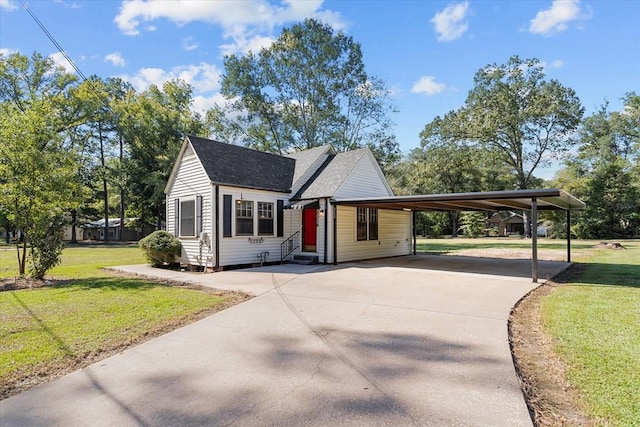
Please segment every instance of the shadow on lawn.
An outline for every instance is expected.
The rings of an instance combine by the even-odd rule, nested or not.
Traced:
[[[60,285],[60,287],[77,288],[85,290],[91,289],[112,290],[148,290],[167,285],[152,281],[138,278],[112,277],[94,277],[96,278],[77,279]]]
[[[574,263],[567,272],[556,279],[555,282],[566,284],[596,285],[607,286],[616,286],[636,288],[640,288],[640,265],[622,264],[594,263]]]

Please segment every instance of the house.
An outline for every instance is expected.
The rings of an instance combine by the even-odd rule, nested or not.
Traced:
[[[126,218],[123,230],[123,239],[120,238],[120,228],[121,222],[120,218],[110,218],[108,223],[107,232],[108,241],[137,241],[154,231],[155,227],[149,224],[139,224],[135,218]],[[105,241],[105,220],[101,219],[89,223],[82,226],[82,240],[90,240]],[[69,240],[71,239],[69,230]],[[132,227],[133,223],[137,226]]]
[[[167,230],[177,236],[183,245],[181,263],[216,270],[232,266],[300,259],[323,263],[332,263],[411,254],[412,216],[410,211],[339,205],[334,201],[342,199],[393,197],[393,192],[370,150],[366,148],[338,154],[330,145],[281,156],[188,135],[182,146],[165,189],[167,212]]]
[[[489,227],[497,231],[498,236],[523,235],[524,233],[524,219],[522,215],[511,211],[504,212],[495,212],[489,217],[488,222]]]

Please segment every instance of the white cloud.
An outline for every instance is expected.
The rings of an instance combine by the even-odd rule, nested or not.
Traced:
[[[10,0],[0,0],[0,9],[6,10],[8,11],[17,10],[18,8],[17,4]]]
[[[562,68],[564,66],[564,62],[561,60],[556,59],[550,62],[542,61],[540,61],[540,65],[542,65],[543,69],[547,70],[550,69]]]
[[[434,76],[422,76],[413,86],[411,90],[414,93],[423,93],[427,95],[434,95],[442,92],[446,89],[446,85],[441,83],[436,82]]]
[[[468,10],[469,3],[467,1],[459,3],[448,5],[442,12],[437,12],[431,21],[434,25],[434,29],[438,35],[437,40],[440,41],[451,41],[461,37],[468,28],[468,24],[465,20]]]
[[[75,74],[75,70],[73,67],[60,51],[55,53],[49,56],[53,61],[55,65],[64,68],[68,73],[72,73]]]
[[[7,48],[0,48],[0,55],[4,56],[8,56],[18,52],[18,50],[11,49]]]
[[[121,52],[114,52],[105,56],[104,61],[106,62],[110,62],[113,66],[118,67],[124,67],[126,64],[126,62],[120,53]]]
[[[201,114],[204,114],[208,110],[212,108],[217,105],[223,107],[229,102],[221,93],[217,93],[209,97],[198,95],[193,97],[193,101],[192,110]]]
[[[540,34],[545,36],[549,36],[567,30],[569,22],[577,20],[584,20],[589,18],[589,15],[582,12],[579,5],[579,0],[554,0],[550,8],[538,12],[535,18],[530,21],[529,31],[534,34]]]
[[[197,49],[199,46],[195,39],[191,37],[187,37],[182,40],[182,44],[183,50],[187,51],[191,51]]]
[[[284,0],[277,4],[272,4],[271,0],[215,1],[182,0],[177,8],[174,2],[160,1],[132,0],[122,2],[119,12],[114,21],[123,34],[134,35],[139,34],[141,24],[165,18],[181,26],[191,22],[205,22],[222,26],[224,37],[230,41],[221,47],[226,53],[245,52],[250,49],[256,49],[270,43],[274,27],[314,17],[322,20],[338,30],[343,29],[345,25],[339,13],[327,10],[320,10],[324,0],[310,0],[306,1]]]
[[[168,71],[158,68],[145,68],[141,69],[134,76],[124,75],[119,77],[129,82],[139,91],[143,91],[149,88],[152,84],[161,87],[164,82],[176,79],[180,79],[191,85],[194,89],[195,93],[202,94],[212,92],[220,88],[221,71],[214,65],[203,63],[196,65],[177,66]]]

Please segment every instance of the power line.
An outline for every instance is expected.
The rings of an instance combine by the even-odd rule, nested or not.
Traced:
[[[51,34],[44,25],[38,18],[31,10],[25,2],[24,0],[19,0],[23,7],[36,23],[54,45],[63,56],[69,63],[80,77],[85,81],[88,79],[86,77],[62,47]]]

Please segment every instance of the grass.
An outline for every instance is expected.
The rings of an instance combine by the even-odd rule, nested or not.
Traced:
[[[418,239],[417,244],[417,250],[421,252],[427,252],[437,254],[455,253],[457,251],[467,249],[485,249],[503,247],[518,249],[531,249],[531,239],[525,239],[517,237],[494,237],[492,238],[480,238],[476,239],[464,238]],[[566,241],[562,240],[542,238],[538,238],[538,249],[545,249],[566,250]],[[578,250],[592,247],[594,243],[590,241],[585,241],[571,240],[571,247]]]
[[[113,245],[68,245],[62,253],[61,264],[55,267],[48,273],[48,277],[71,279],[89,278],[104,274],[101,270],[105,267],[119,265],[144,264],[145,260],[141,250],[134,244],[115,244]],[[15,246],[0,247],[0,279],[18,276],[18,267]]]
[[[554,341],[554,347],[566,365],[568,380],[577,387],[582,397],[583,411],[604,424],[635,426],[640,425],[640,350],[640,242],[623,242],[627,250],[621,251],[594,249],[577,259],[585,265],[579,275],[567,284],[557,288],[543,301],[542,314],[544,326]]]
[[[71,247],[64,250],[62,264],[51,271],[51,277],[71,279],[55,286],[0,292],[0,398],[7,397],[42,381],[80,367],[141,341],[202,317],[228,304],[242,300],[244,296],[225,294],[157,283],[143,279],[122,277],[102,270],[104,266],[140,263],[144,262],[139,249],[133,245]],[[13,258],[0,250],[1,274],[7,278],[16,275],[16,265],[7,266],[6,261]]]
[[[640,241],[620,241],[627,250],[594,249],[599,242],[574,240],[572,244],[572,259],[579,264],[578,273],[561,286],[555,287],[551,293],[542,299],[541,314],[544,329],[551,338],[554,351],[563,363],[569,383],[578,391],[581,409],[599,425],[640,426],[640,319]],[[530,239],[506,238],[494,238],[472,239],[459,238],[455,239],[419,239],[417,250],[441,254],[451,254],[468,249],[509,248],[520,249],[532,247]],[[566,249],[566,240],[539,239],[539,249]]]

